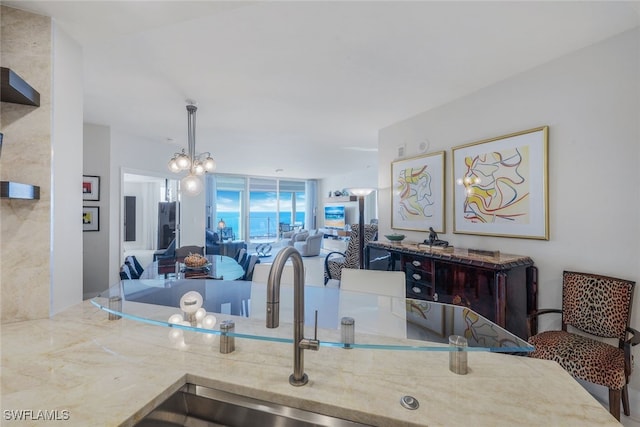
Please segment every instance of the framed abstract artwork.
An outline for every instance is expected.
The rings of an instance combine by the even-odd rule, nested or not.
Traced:
[[[395,161],[391,165],[391,181],[392,197],[391,228],[418,231],[428,231],[430,226],[437,232],[443,233],[445,229],[445,205],[444,186],[445,152],[441,151],[416,157]]]
[[[99,207],[93,207],[83,206],[82,216],[83,226],[83,231],[99,231]]]
[[[83,175],[82,191],[83,193],[83,200],[95,201],[99,201],[100,189],[100,176],[95,176]]]
[[[549,240],[548,213],[548,126],[527,130],[452,148],[454,197],[453,204],[454,217],[453,228],[454,233],[498,236]]]

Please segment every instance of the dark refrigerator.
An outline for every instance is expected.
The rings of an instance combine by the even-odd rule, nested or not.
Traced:
[[[176,214],[177,202],[160,202],[158,208],[158,249],[166,249],[175,237],[176,221]]]

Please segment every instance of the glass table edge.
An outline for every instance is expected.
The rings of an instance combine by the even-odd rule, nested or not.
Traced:
[[[426,345],[415,345],[416,339],[410,344],[396,344],[352,343],[346,343],[338,341],[324,341],[320,340],[319,345],[325,347],[352,349],[362,349],[396,351],[412,351],[445,352],[461,351],[468,352],[486,352],[516,354],[526,354],[535,350],[534,345],[524,346],[513,346],[497,347],[477,346],[457,347],[444,344],[425,341]],[[103,311],[116,316],[151,325],[213,335],[222,335],[239,338],[270,342],[293,344],[293,338],[273,337],[261,335],[227,331],[222,331],[218,329],[210,329],[188,325],[172,323],[165,321],[148,318],[112,309],[99,302],[97,298],[107,298],[103,296],[96,296],[90,300],[91,304]],[[380,339],[385,338],[380,335]],[[367,336],[374,337],[372,334]]]

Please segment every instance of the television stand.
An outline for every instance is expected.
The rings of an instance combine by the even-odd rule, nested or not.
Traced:
[[[318,231],[323,234],[322,248],[327,251],[332,251],[345,252],[347,248],[350,231],[348,231],[341,229],[323,228]]]
[[[347,238],[350,236],[350,232],[342,229],[326,228],[322,228],[318,231],[324,235],[324,238],[333,238],[338,239],[343,238]]]

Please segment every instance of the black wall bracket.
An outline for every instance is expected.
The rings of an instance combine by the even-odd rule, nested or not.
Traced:
[[[1,102],[7,102],[27,105],[39,107],[40,105],[40,94],[23,79],[9,68],[0,67],[0,82]]]
[[[20,183],[9,181],[0,181],[0,198],[18,199],[33,200],[40,199],[40,187],[32,185]]]

